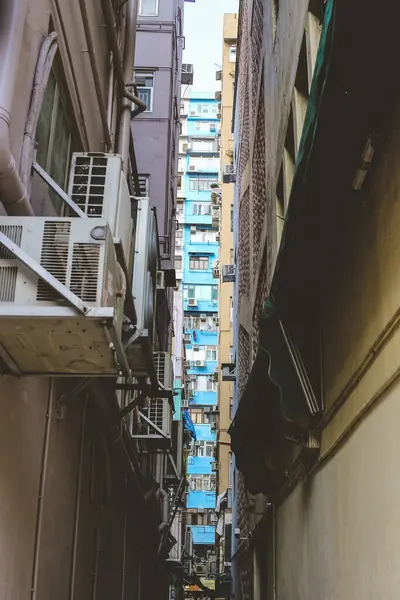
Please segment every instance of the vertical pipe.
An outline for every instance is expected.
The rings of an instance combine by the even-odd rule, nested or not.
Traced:
[[[33,561],[30,596],[31,600],[35,600],[37,596],[37,589],[39,565],[40,553],[40,544],[41,540],[45,490],[47,473],[48,457],[50,437],[52,413],[53,408],[54,378],[50,379],[46,417],[42,455],[37,511],[35,535]]]
[[[125,584],[126,562],[126,557],[127,535],[127,510],[125,507],[124,513],[124,517],[123,538],[123,549],[122,570],[121,593],[121,600],[124,600],[125,592]]]
[[[95,549],[95,554],[93,570],[92,589],[92,600],[96,600],[97,590],[98,574],[98,570],[99,560],[101,549],[101,541],[99,528],[97,526],[96,530]]]
[[[123,68],[123,76],[125,84],[132,81],[134,73],[134,62],[135,54],[136,32],[138,5],[137,0],[128,0],[126,16],[126,20]],[[121,104],[121,113],[119,126],[118,145],[118,153],[122,156],[123,160],[125,175],[128,171],[129,153],[129,145],[131,134],[131,101],[124,97]]]
[[[86,394],[83,408],[81,426],[79,461],[78,476],[76,497],[74,527],[73,536],[72,558],[70,580],[70,585],[69,600],[74,600],[76,571],[76,562],[78,538],[79,527],[80,507],[82,480],[84,446],[85,430],[88,396]]]
[[[277,596],[277,590],[276,575],[277,577],[276,568],[276,507],[273,503],[272,510],[272,567],[273,589],[273,600],[276,600]]]

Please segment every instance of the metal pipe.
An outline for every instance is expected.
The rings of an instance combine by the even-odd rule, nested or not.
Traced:
[[[79,458],[78,479],[77,484],[76,499],[74,525],[73,536],[72,559],[71,565],[70,586],[69,599],[73,600],[75,595],[76,562],[78,542],[79,523],[82,480],[85,432],[86,417],[88,398],[86,394],[82,414],[80,443]]]
[[[85,35],[90,62],[95,89],[99,107],[100,116],[102,124],[104,136],[104,141],[107,151],[110,151],[112,147],[112,142],[109,129],[106,109],[103,100],[99,73],[96,62],[95,51],[93,40],[90,29],[89,20],[86,5],[86,0],[79,0],[80,11],[85,34]]]
[[[28,0],[2,0],[0,11],[0,62],[1,66],[0,73],[0,199],[4,205],[8,215],[17,216],[34,216],[29,200],[28,195],[19,175],[11,148],[9,126],[10,128],[12,105],[19,63]]]
[[[32,574],[30,596],[31,600],[35,600],[37,596],[37,589],[40,551],[40,546],[42,530],[43,510],[47,471],[50,435],[53,403],[54,385],[54,378],[50,379],[46,416],[42,455],[41,468],[39,487],[36,522]]]
[[[46,87],[56,52],[58,48],[58,33],[52,32],[47,37],[42,44],[40,49],[36,67],[30,104],[24,132],[20,164],[20,171],[22,183],[26,188],[29,192],[31,181],[31,173],[34,155],[35,141],[35,136],[40,112]]]
[[[99,527],[96,528],[95,549],[95,554],[93,570],[92,585],[92,600],[96,600],[97,593],[98,573],[99,561],[101,550],[101,542],[100,531]]]
[[[131,115],[129,102],[122,101],[118,141],[118,152],[122,157],[124,161],[124,169],[127,171],[129,152],[129,141],[131,136],[130,127],[131,119],[142,112],[146,110],[147,106],[141,99],[130,92],[127,88],[130,84],[134,69],[134,59],[136,32],[137,10],[137,0],[128,0],[128,5],[126,19],[126,27],[124,57],[124,67],[122,67],[122,63],[114,21],[114,14],[111,0],[102,0],[102,8],[105,19],[108,42],[112,53],[116,80],[120,96],[136,105],[138,107]]]

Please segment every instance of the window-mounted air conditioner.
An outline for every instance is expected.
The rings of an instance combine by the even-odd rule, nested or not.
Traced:
[[[189,343],[191,342],[191,334],[184,334],[184,342]]]
[[[118,257],[129,278],[132,271],[132,236],[133,224],[131,216],[131,201],[127,182],[123,170],[122,158],[118,155],[99,153],[73,153],[71,167],[68,190],[68,194],[84,213],[90,217],[97,218],[101,217],[107,220],[118,251]],[[119,247],[121,251],[121,256],[119,256]]]
[[[161,383],[164,389],[173,389],[173,366],[171,356],[171,354],[167,352],[155,352],[153,356],[154,356],[154,360],[156,371],[158,381]]]
[[[200,320],[202,321],[206,321],[207,317],[207,314],[205,313],[201,313],[200,316]]]
[[[182,146],[183,153],[184,151],[185,153],[188,149],[188,145],[187,143],[183,143]]]
[[[189,298],[187,301],[187,306],[193,307],[197,307],[197,299],[193,298]]]
[[[232,164],[228,165],[223,166],[223,183],[234,183],[236,180],[235,166]]]
[[[170,403],[167,398],[151,398],[148,402],[148,417],[166,436],[170,436],[171,432],[172,412]],[[152,435],[157,434],[156,430],[149,424],[147,428],[148,435]]]
[[[197,227],[195,226],[191,226],[190,228],[190,232],[192,233],[196,233],[197,231]]]
[[[25,374],[105,376],[116,376],[121,368],[127,367],[121,339],[122,332],[124,299],[122,270],[117,261],[112,236],[106,219],[23,217],[0,217],[0,232],[17,246],[25,263],[4,247],[0,245],[0,343],[10,361],[10,369]],[[49,285],[49,281],[56,281],[61,287],[59,292]],[[31,271],[39,267],[39,274]]]
[[[195,352],[199,351],[199,345],[197,344],[193,344],[192,348],[194,352],[195,350]]]
[[[188,400],[186,399],[182,399],[181,402],[181,407],[184,408],[188,408],[189,404]]]
[[[196,166],[194,165],[189,165],[189,171],[194,171],[196,170]]]

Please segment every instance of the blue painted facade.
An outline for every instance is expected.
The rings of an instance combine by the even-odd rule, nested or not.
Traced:
[[[191,529],[193,537],[193,543],[199,545],[215,545],[215,526],[210,526],[192,525]]]
[[[187,495],[186,507],[190,509],[196,508],[197,509],[202,509],[215,510],[216,502],[216,492],[203,491],[193,490],[195,491],[190,491]]]
[[[196,475],[211,474],[212,472],[211,463],[215,460],[213,457],[199,456],[189,456],[187,463],[187,475]]]
[[[220,124],[218,117],[218,103],[213,92],[190,96],[187,117],[187,151],[184,161],[183,188],[184,206],[182,280],[184,316],[202,316],[203,320],[218,317],[218,280],[213,277],[213,268],[218,260],[219,248],[216,229],[212,227],[212,216],[211,195],[213,187],[217,187],[220,180],[218,147],[217,140]],[[217,389],[207,389],[211,386],[205,380],[210,381],[218,365],[218,358],[213,354],[218,348],[218,332],[196,329],[185,329],[185,347],[189,375],[200,377],[197,383],[200,389],[191,388],[189,392],[189,411],[195,407],[197,411],[201,407],[217,405]],[[195,490],[188,493],[187,500],[187,508],[215,511],[216,493]],[[214,456],[188,456],[188,476],[214,476],[211,467]],[[202,544],[213,545],[215,541],[215,527],[211,525],[203,526],[192,526],[194,544]],[[194,424],[198,442],[216,442],[216,433],[210,424]]]

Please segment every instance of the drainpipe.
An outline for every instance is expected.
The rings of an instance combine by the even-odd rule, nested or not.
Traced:
[[[86,5],[86,0],[79,0],[80,11],[84,29],[87,46],[96,93],[98,102],[104,137],[104,142],[107,152],[111,150],[112,144],[110,133],[108,125],[107,112],[103,100],[100,79],[99,73],[96,62],[95,50],[91,33]]]
[[[146,110],[147,106],[139,97],[131,93],[128,88],[133,86],[132,80],[134,69],[134,61],[136,32],[137,10],[137,0],[128,0],[126,20],[124,59],[123,68],[116,32],[114,14],[113,8],[111,0],[102,0],[102,8],[106,24],[107,37],[113,58],[115,75],[119,93],[122,99],[121,112],[121,118],[119,126],[118,145],[118,153],[123,157],[124,170],[126,174],[128,169],[129,147],[129,142],[131,135],[131,118]],[[131,116],[130,107],[131,102],[135,104],[137,108]]]
[[[40,479],[39,486],[37,511],[33,560],[30,597],[31,600],[36,600],[37,596],[37,591],[39,564],[40,549],[42,529],[44,501],[46,483],[50,436],[53,404],[54,384],[54,379],[51,377],[49,386],[48,399],[46,414],[46,419],[43,444],[42,455]]]
[[[50,73],[54,58],[58,48],[57,40],[59,35],[55,32],[51,32],[41,46],[38,59],[35,73],[29,110],[24,132],[20,164],[20,173],[22,183],[28,191],[31,183],[31,174],[34,151],[34,143],[39,115],[43,100],[44,94]]]
[[[2,0],[0,11],[0,145],[0,198],[5,207],[7,214],[13,216],[34,216],[27,192],[23,185],[17,169],[14,157],[11,150],[9,126],[10,128],[12,105],[15,85],[19,64],[23,33],[28,0]]]

